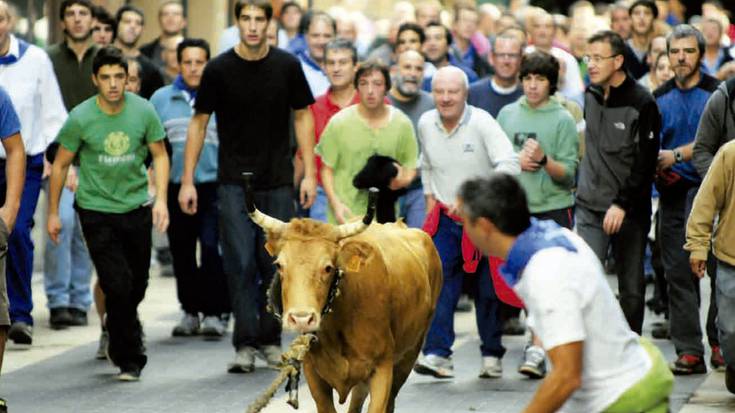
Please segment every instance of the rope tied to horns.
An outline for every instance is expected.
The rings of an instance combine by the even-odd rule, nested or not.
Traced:
[[[294,409],[298,409],[299,405],[298,398],[298,391],[302,361],[312,345],[317,339],[316,335],[312,334],[303,334],[296,337],[289,347],[288,351],[282,354],[282,362],[278,376],[274,379],[269,387],[252,403],[248,406],[247,413],[257,413],[263,410],[269,403],[274,396],[279,387],[287,380],[286,390],[288,393],[288,402]]]

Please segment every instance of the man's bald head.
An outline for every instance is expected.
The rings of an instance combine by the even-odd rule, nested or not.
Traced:
[[[442,83],[456,85],[461,87],[466,94],[469,88],[469,81],[467,76],[464,71],[455,66],[449,66],[441,67],[434,75],[432,79],[432,91],[437,83]]]
[[[423,65],[425,61],[425,59],[423,55],[417,51],[412,49],[410,49],[403,52],[398,56],[397,63],[400,65],[402,61],[410,60],[413,61],[420,61],[420,64]]]

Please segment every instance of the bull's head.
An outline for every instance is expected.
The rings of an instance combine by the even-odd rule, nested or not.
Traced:
[[[368,208],[363,220],[335,226],[308,219],[294,219],[287,223],[260,212],[255,206],[253,192],[251,186],[252,174],[244,173],[245,185],[246,207],[251,220],[265,231],[267,239],[266,248],[273,257],[280,283],[283,314],[282,319],[284,328],[304,333],[318,330],[321,321],[322,311],[325,308],[332,284],[339,270],[337,262],[340,251],[339,244],[340,240],[356,235],[367,229],[373,219],[377,197],[377,189],[370,188]]]

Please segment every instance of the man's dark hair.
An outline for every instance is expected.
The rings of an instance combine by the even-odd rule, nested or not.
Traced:
[[[609,44],[611,48],[612,56],[622,55],[625,59],[626,46],[624,41],[620,35],[613,31],[609,30],[604,30],[596,33],[589,37],[587,43],[590,44],[600,42],[604,42]],[[624,70],[622,66],[620,70]]]
[[[281,16],[290,8],[296,8],[299,12],[303,14],[303,10],[301,6],[297,3],[293,1],[288,1],[284,3],[283,4],[281,8]]]
[[[93,67],[93,74],[96,76],[102,66],[109,65],[118,65],[122,67],[127,74],[128,68],[128,64],[123,55],[122,51],[117,47],[109,45],[102,48],[98,51],[93,60],[92,69]]]
[[[186,8],[184,6],[181,0],[169,0],[162,2],[159,7],[158,15],[159,19],[164,9],[166,6],[173,5],[177,5],[181,7],[183,17],[186,18],[187,16]]]
[[[401,34],[406,31],[412,31],[418,34],[419,38],[421,44],[423,44],[425,40],[425,34],[423,28],[417,24],[411,22],[407,22],[400,25],[398,29],[396,39],[400,38]]]
[[[270,0],[237,0],[234,7],[234,15],[236,20],[240,19],[241,11],[247,6],[252,6],[260,9],[264,11],[267,20],[271,20],[273,13],[273,9]]]
[[[390,73],[388,66],[378,61],[374,60],[369,60],[359,66],[356,72],[354,80],[354,85],[356,89],[361,78],[370,74],[375,71],[380,72],[383,76],[385,80],[386,92],[392,88]]]
[[[630,15],[632,15],[635,8],[639,6],[648,7],[651,11],[655,20],[658,17],[659,11],[657,6],[653,0],[637,0],[630,6],[628,10]]]
[[[331,49],[332,51],[339,50],[346,50],[350,51],[352,59],[353,64],[357,64],[358,59],[357,54],[356,48],[352,42],[346,39],[338,38],[331,41],[325,46],[325,59],[327,54]]]
[[[60,20],[64,20],[66,9],[74,5],[79,5],[88,9],[94,18],[95,17],[94,12],[94,7],[92,3],[88,0],[63,0],[60,5],[59,14]]]
[[[177,62],[180,64],[182,60],[182,56],[184,49],[189,48],[200,48],[204,50],[206,55],[206,61],[210,60],[210,48],[209,44],[206,40],[199,38],[186,38],[180,42],[177,47]]]
[[[300,31],[303,24],[303,32],[301,33],[307,34],[311,26],[315,21],[322,20],[332,27],[335,36],[337,32],[337,28],[335,19],[327,13],[320,11],[312,11],[303,15],[300,25]]]
[[[679,24],[673,28],[666,38],[667,44],[667,52],[670,51],[671,46],[671,42],[674,40],[693,37],[696,39],[699,53],[700,55],[700,60],[703,58],[705,49],[705,39],[701,31],[690,25],[686,24]]]
[[[531,216],[527,204],[527,198],[525,192],[515,177],[504,173],[494,173],[488,178],[477,178],[468,180],[461,185],[458,195],[462,201],[464,212],[472,223],[481,217],[490,220],[503,234],[514,236],[521,235],[530,225]]]
[[[132,12],[137,14],[141,17],[141,21],[142,25],[145,25],[145,18],[143,10],[133,5],[125,4],[118,9],[115,17],[117,24],[115,27],[115,31],[117,31],[117,26],[120,22],[124,13],[127,12]]]
[[[544,76],[549,82],[549,96],[553,96],[557,92],[558,78],[560,67],[558,60],[550,54],[540,51],[536,51],[529,54],[523,55],[520,67],[520,80],[531,74],[534,74]]]
[[[100,23],[104,25],[108,25],[112,30],[112,41],[114,41],[117,35],[117,23],[115,19],[107,9],[102,6],[94,5],[92,11],[93,17]]]
[[[434,27],[440,27],[444,30],[446,39],[448,45],[451,45],[453,42],[453,37],[450,30],[445,26],[438,22],[432,21],[433,22],[429,22],[424,30],[424,34],[429,28]]]

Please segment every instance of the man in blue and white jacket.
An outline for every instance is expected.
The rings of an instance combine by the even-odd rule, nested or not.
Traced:
[[[207,126],[204,146],[195,174],[195,183],[199,197],[197,212],[193,215],[184,214],[179,207],[178,196],[182,176],[188,124],[194,112],[193,107],[204,68],[210,57],[209,43],[201,39],[185,39],[177,46],[177,57],[180,69],[180,73],[171,85],[165,86],[154,93],[151,100],[164,126],[171,149],[171,169],[168,201],[170,214],[169,239],[177,285],[177,291],[184,315],[181,321],[173,330],[173,336],[189,336],[199,334],[216,338],[222,337],[226,329],[226,316],[230,311],[226,283],[218,248],[217,175],[218,136],[214,116]],[[201,266],[197,267],[196,248],[197,240],[201,245]]]

